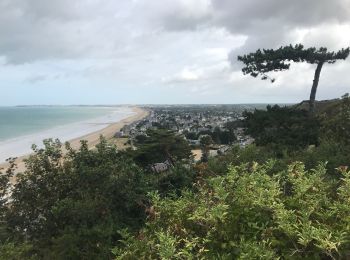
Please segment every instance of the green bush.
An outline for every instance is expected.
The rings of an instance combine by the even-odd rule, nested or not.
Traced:
[[[256,144],[262,146],[266,145],[270,146],[276,150],[280,149],[282,150],[286,147],[289,149],[293,150],[307,147],[309,145],[316,145],[319,141],[319,135],[320,123],[318,117],[310,117],[308,111],[296,109],[292,107],[280,107],[277,105],[272,106],[267,106],[267,110],[256,110],[253,112],[244,112],[245,119],[244,123],[246,128],[246,133],[255,138]]]
[[[31,260],[37,259],[37,256],[31,252],[32,248],[33,247],[29,244],[15,244],[11,242],[5,242],[4,244],[0,244],[0,260],[19,260],[26,259]],[[31,254],[31,256],[27,255]]]
[[[139,165],[146,167],[154,163],[159,163],[168,160],[174,163],[185,159],[189,159],[191,155],[191,149],[189,145],[182,136],[177,135],[172,131],[167,130],[164,129],[152,130],[147,131],[147,136],[142,143],[137,143],[137,151],[129,151],[130,154]]]
[[[147,186],[148,181],[142,170],[130,159],[118,153],[115,147],[112,147],[102,138],[96,149],[89,150],[86,142],[82,142],[80,149],[76,151],[67,146],[68,153],[64,154],[59,141],[46,140],[44,149],[34,149],[34,154],[30,156],[26,163],[27,170],[22,174],[17,175],[17,183],[13,186],[9,207],[3,212],[2,219],[5,223],[9,238],[13,239],[16,243],[29,242],[33,247],[33,251],[37,253],[38,257],[46,259],[108,259],[111,253],[109,248],[121,238],[118,230],[125,228],[138,229],[145,219],[144,208],[140,207],[139,202],[146,198]]]
[[[341,180],[330,179],[323,164],[314,169],[306,172],[302,163],[294,163],[288,166],[284,171],[271,173],[274,166],[273,160],[261,165],[256,163],[231,167],[227,175],[210,177],[200,181],[196,184],[198,192],[188,190],[183,192],[181,197],[167,198],[162,198],[156,193],[150,193],[153,204],[153,210],[146,226],[135,237],[125,232],[123,242],[126,247],[113,250],[117,259],[305,259],[345,258],[350,254],[350,243],[350,172],[345,168],[339,169],[342,175]]]
[[[321,116],[322,122],[322,136],[327,139],[329,139],[341,144],[350,145],[350,97],[348,93],[344,95],[343,94],[340,104],[327,111]]]

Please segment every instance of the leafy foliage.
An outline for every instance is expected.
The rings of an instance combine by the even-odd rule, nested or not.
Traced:
[[[193,140],[197,140],[200,136],[205,135],[210,135],[213,140],[214,143],[219,144],[231,144],[236,140],[236,136],[234,134],[233,128],[228,128],[227,130],[223,130],[219,127],[215,127],[213,131],[200,131],[199,133],[193,132],[184,131],[184,133],[187,139]]]
[[[304,110],[300,110],[289,107],[280,107],[277,105],[272,106],[267,106],[267,110],[256,110],[253,112],[247,112],[244,114],[245,118],[245,124],[247,128],[246,133],[255,138],[256,145],[277,145],[294,149],[304,147],[313,144],[318,144],[320,123],[317,118],[309,118],[308,113]]]
[[[191,151],[190,147],[183,137],[175,135],[174,132],[167,130],[161,129],[159,130],[151,130],[147,132],[147,136],[145,140],[137,146],[137,151],[132,153],[132,155],[139,164],[143,166],[148,166],[149,164],[162,162],[166,160],[170,160],[172,162],[180,161],[183,159],[188,159],[191,155]]]
[[[154,186],[154,190],[158,190],[158,192],[162,195],[175,194],[180,195],[183,188],[191,188],[194,181],[196,177],[196,173],[193,168],[189,165],[178,163],[175,166],[168,171],[158,175],[157,177],[158,181],[157,180],[157,185]]]
[[[350,97],[348,93],[342,96],[341,104],[334,109],[336,110],[331,112],[335,115],[329,116],[326,111],[322,118],[323,122],[323,127],[322,131],[324,137],[335,141],[339,143],[343,143],[350,146]]]
[[[206,162],[207,162],[209,158],[210,146],[213,142],[212,137],[209,135],[202,135],[200,138],[200,142],[202,153],[201,161]]]
[[[15,244],[11,242],[7,242],[9,243],[0,244],[0,259],[5,260],[19,260],[26,259],[31,260],[38,259],[36,254],[29,256],[28,255],[31,250],[32,250],[32,246],[29,244]]]
[[[146,227],[135,237],[124,233],[124,240],[125,248],[114,250],[118,259],[272,259],[296,259],[307,258],[312,259],[345,257],[350,247],[349,239],[350,187],[350,172],[344,168],[340,169],[343,178],[337,181],[329,181],[323,164],[311,171],[305,171],[303,163],[294,163],[282,172],[270,173],[274,163],[271,161],[262,165],[256,163],[232,167],[227,175],[211,177],[198,181],[196,185],[198,192],[184,191],[182,197],[161,199],[157,193],[150,194],[153,202],[154,214],[150,217]]]
[[[102,138],[96,149],[89,150],[86,142],[82,142],[80,149],[76,151],[67,146],[68,151],[64,156],[60,141],[45,140],[45,149],[34,148],[34,153],[26,162],[27,169],[24,173],[17,176],[17,181],[12,190],[10,206],[5,215],[8,231],[17,242],[28,241],[33,245],[32,251],[45,259],[56,259],[79,258],[90,259],[109,258],[111,245],[116,243],[120,237],[118,230],[127,227],[131,228],[140,226],[144,218],[144,211],[137,203],[145,197],[144,185],[147,181],[142,174],[142,170],[133,163],[133,161],[120,155],[114,147],[110,147]]]
[[[288,70],[290,67],[290,62],[305,62],[313,64],[323,63],[326,62],[331,64],[340,59],[346,59],[350,53],[350,48],[342,49],[337,52],[328,52],[326,47],[317,48],[313,47],[305,49],[302,44],[297,44],[294,46],[292,45],[281,47],[275,50],[273,49],[258,49],[256,52],[247,54],[242,56],[238,56],[238,60],[243,62],[245,66],[242,70],[243,74],[248,74],[254,77],[261,75],[261,79],[265,80],[271,78],[266,73],[273,71],[279,71]],[[272,83],[275,79],[271,79]]]
[[[14,162],[16,160],[13,158],[8,160],[9,164],[9,166],[7,169],[5,173],[1,173],[0,176],[0,218],[1,224],[4,220],[4,218],[8,208],[9,197],[8,195],[11,189],[11,178],[13,177],[16,166]],[[0,234],[2,233],[0,229]]]

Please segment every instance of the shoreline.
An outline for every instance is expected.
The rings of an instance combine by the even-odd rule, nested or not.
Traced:
[[[119,131],[122,127],[126,125],[142,119],[149,115],[149,111],[148,111],[136,106],[133,106],[132,111],[137,114],[132,115],[114,123],[110,124],[106,127],[102,129],[82,136],[72,139],[68,141],[73,149],[76,149],[80,147],[80,141],[83,140],[89,141],[88,142],[89,149],[93,148],[99,141],[100,136],[103,135],[107,140],[113,137],[115,133]],[[31,155],[29,154],[18,157],[15,161],[17,166],[15,172],[17,173],[25,171],[25,164],[23,160],[29,157]],[[4,171],[8,168],[9,164],[6,162],[2,162],[0,165],[0,170]]]

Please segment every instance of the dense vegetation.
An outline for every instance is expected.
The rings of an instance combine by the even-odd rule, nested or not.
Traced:
[[[246,123],[245,121],[246,129],[246,133],[254,137],[256,144],[261,146],[270,145],[280,146],[284,148],[288,147],[292,149],[301,148],[312,144],[317,145],[319,136],[319,125],[320,123],[318,119],[314,117],[310,118],[307,111],[303,110],[297,110],[291,107],[280,107],[277,105],[272,106],[267,106],[267,110],[256,110],[253,112],[245,112]]]
[[[324,167],[319,165],[315,170],[305,171],[303,163],[294,163],[281,172],[274,172],[272,160],[262,165],[255,163],[229,167],[228,173],[222,176],[214,176],[198,180],[195,186],[195,191],[184,190],[180,198],[172,197],[161,199],[157,193],[151,193],[150,196],[154,209],[146,227],[140,231],[136,237],[125,235],[124,241],[126,248],[114,250],[119,259],[262,259],[294,258],[292,257],[318,259],[328,257],[334,258],[342,255],[350,249],[349,237],[350,215],[350,171],[341,168],[343,178],[336,181],[330,180]],[[328,195],[333,192],[333,196]]]
[[[177,190],[177,186],[186,187],[192,180],[193,173],[190,168],[185,168],[181,165],[175,165],[171,171],[155,176],[144,170],[136,164],[132,157],[117,151],[116,147],[112,147],[103,138],[94,150],[89,150],[86,142],[82,142],[80,149],[76,151],[67,146],[68,153],[64,153],[60,141],[45,140],[45,149],[34,148],[34,153],[26,162],[27,170],[22,174],[16,175],[16,183],[9,191],[9,180],[13,174],[14,166],[1,176],[1,232],[0,259],[22,259],[30,256],[36,259],[111,259],[111,248],[116,245],[121,238],[120,231],[125,228],[136,231],[142,225],[146,218],[146,213],[149,206],[146,195],[149,191],[158,190],[165,193]],[[11,198],[5,195],[11,191]]]
[[[180,136],[175,135],[174,132],[164,129],[156,130],[149,130],[146,136],[137,142],[136,145],[138,149],[130,153],[139,164],[144,166],[148,166],[149,164],[161,162],[168,160],[172,162],[172,163],[186,159],[187,159],[191,156],[191,152],[190,147],[186,141]]]
[[[213,158],[205,158],[198,164],[192,163],[188,144],[173,132],[164,130],[150,132],[136,143],[137,150],[119,151],[102,139],[96,149],[89,150],[84,141],[78,151],[69,147],[63,148],[59,141],[46,140],[44,149],[34,148],[34,154],[26,161],[27,169],[23,174],[17,175],[15,184],[10,182],[15,166],[1,174],[0,183],[0,259],[234,259],[335,259],[348,257],[350,253],[350,172],[347,167],[350,163],[350,97],[345,95],[340,104],[310,119],[305,112],[288,107],[270,107],[265,111],[246,113],[245,125],[248,133],[256,139],[256,144],[244,148],[234,147],[224,155]],[[170,160],[171,166],[168,171],[157,173],[150,171],[149,164]],[[204,152],[212,141],[208,135],[200,142]]]
[[[17,182],[12,191],[10,205],[2,216],[6,224],[6,230],[17,243],[31,241],[30,254],[40,258],[49,259],[70,257],[75,258],[107,258],[110,254],[110,247],[119,240],[118,229],[128,226],[139,227],[144,218],[137,204],[144,193],[145,176],[141,175],[141,170],[133,162],[117,153],[115,149],[108,148],[107,143],[103,139],[96,150],[88,150],[86,143],[82,143],[80,150],[76,151],[70,149],[67,155],[63,156],[60,142],[46,141],[45,149],[35,150],[35,154],[28,159],[26,171],[17,177]]]
[[[226,144],[231,144],[236,140],[236,136],[235,136],[232,128],[226,127],[229,130],[222,130],[221,128],[217,127],[212,130],[214,131],[200,131],[199,133],[187,131],[183,132],[187,139],[191,140],[195,140],[200,139],[201,136],[206,135],[210,135],[212,139],[215,144],[223,144],[228,145]]]

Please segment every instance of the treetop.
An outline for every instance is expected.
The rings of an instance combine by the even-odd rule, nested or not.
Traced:
[[[345,60],[348,56],[350,52],[350,47],[344,48],[336,52],[332,51],[333,52],[328,51],[326,47],[321,47],[318,49],[314,47],[306,48],[301,44],[295,44],[297,45],[282,46],[277,49],[259,49],[255,52],[250,53],[242,56],[238,56],[238,60],[243,62],[245,66],[242,70],[243,74],[249,74],[254,77],[261,75],[261,79],[265,80],[269,78],[266,74],[267,72],[276,71],[281,71],[289,69],[290,65],[290,62],[305,62],[313,64],[326,63],[334,63],[338,60],[342,59]],[[274,78],[270,80],[274,83]]]

